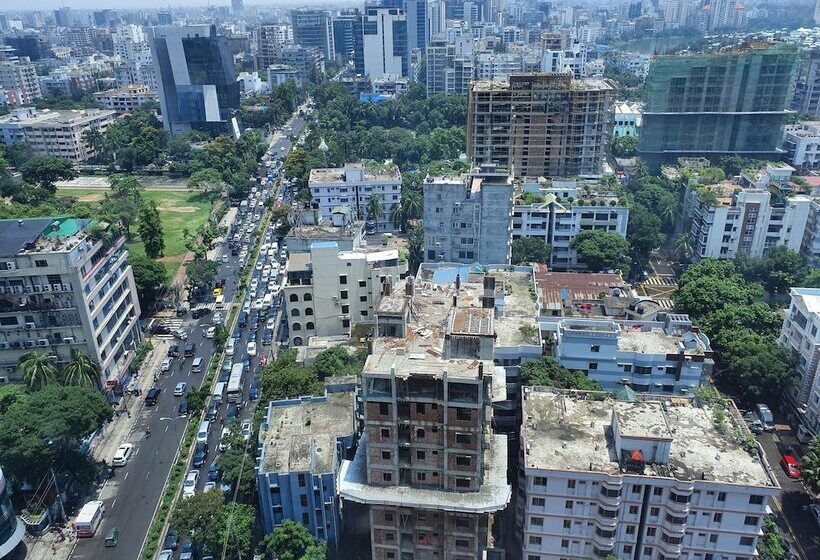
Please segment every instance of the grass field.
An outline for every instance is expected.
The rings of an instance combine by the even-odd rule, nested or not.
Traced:
[[[165,237],[165,256],[158,260],[164,263],[169,273],[169,279],[173,277],[181,264],[186,252],[182,232],[186,228],[193,232],[206,221],[211,211],[211,202],[200,193],[180,190],[147,190],[142,193],[144,199],[154,201],[158,207]],[[98,189],[58,189],[58,196],[71,196],[85,202],[96,202],[102,200],[105,193]],[[144,255],[144,248],[139,238],[136,228],[132,227],[132,241],[127,245],[132,254]]]

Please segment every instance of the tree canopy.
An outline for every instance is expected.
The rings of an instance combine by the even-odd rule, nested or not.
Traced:
[[[163,290],[168,273],[164,265],[145,256],[131,254],[129,258],[133,273],[139,300],[142,309],[147,311],[159,297]]]
[[[255,518],[255,511],[253,506],[234,503],[225,503],[222,492],[217,488],[206,492],[200,492],[191,497],[180,500],[177,504],[172,517],[172,523],[179,532],[195,542],[202,543],[207,551],[216,556],[220,556],[227,540],[227,549],[232,556],[245,557],[252,549],[252,531]]]
[[[538,386],[547,386],[562,389],[573,389],[593,391],[602,391],[601,385],[595,380],[588,378],[584,372],[578,371],[571,371],[560,365],[556,359],[551,357],[543,357],[543,358],[523,363],[520,368],[522,381],[527,385]]]
[[[283,523],[275,528],[273,532],[265,536],[262,542],[262,548],[267,552],[267,557],[276,560],[324,560],[322,556],[315,556],[322,551],[323,545],[317,546],[317,542],[306,527],[287,518]]]
[[[578,259],[593,272],[598,272],[609,269],[616,269],[626,273],[630,268],[629,245],[626,239],[613,232],[587,230],[574,237],[570,243],[570,247],[578,253]]]
[[[358,351],[351,354],[344,346],[335,346],[319,353],[311,364],[320,379],[332,376],[360,375],[366,359],[367,355],[366,349],[362,351]]]
[[[316,371],[311,367],[298,365],[295,360],[296,354],[294,350],[279,354],[276,360],[264,366],[260,372],[261,402],[298,397],[303,395],[318,394],[322,392],[322,385],[318,378]]]
[[[512,249],[511,264],[518,265],[532,262],[545,264],[549,264],[552,247],[547,243],[539,238],[529,237],[523,237],[512,241]]]

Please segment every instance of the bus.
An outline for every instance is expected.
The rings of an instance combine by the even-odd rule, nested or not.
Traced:
[[[230,376],[227,387],[226,399],[228,403],[234,403],[241,402],[242,398],[242,390],[244,371],[244,365],[241,363],[235,363],[232,367]]]
[[[92,501],[87,503],[83,506],[74,523],[74,527],[77,537],[93,537],[99,526],[105,513],[105,508],[102,501]]]

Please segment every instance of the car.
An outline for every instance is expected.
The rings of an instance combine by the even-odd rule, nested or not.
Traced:
[[[193,311],[192,314],[192,318],[197,319],[198,319],[207,315],[211,313],[211,309],[206,307],[201,307],[203,308],[198,308]]]
[[[150,334],[157,335],[167,335],[171,334],[171,329],[165,325],[161,324],[155,324],[150,330]]]
[[[233,332],[231,336],[231,338],[238,341],[242,336],[242,329],[241,327],[237,327]]]
[[[255,356],[257,351],[256,343],[257,342],[251,341],[247,343],[247,352],[249,356]]]
[[[127,443],[122,443],[119,447],[115,453],[112,460],[112,466],[117,467],[122,467],[126,465],[132,453],[133,449],[133,444]]]
[[[216,419],[218,412],[219,405],[216,401],[211,401],[208,406],[207,411],[206,409],[205,419],[210,422]]]
[[[251,287],[248,292],[248,294],[251,299],[252,300],[256,298],[258,294],[258,288],[256,287]],[[252,308],[252,302],[250,305],[251,305]]]
[[[199,475],[199,470],[190,470],[187,474],[186,478],[183,485],[183,498],[192,497],[196,492],[196,486],[198,481]]]
[[[246,420],[242,422],[240,431],[246,442],[251,438],[252,432],[252,426],[251,422]]]
[[[186,358],[193,357],[195,354],[196,348],[195,344],[193,342],[189,343],[186,343],[185,348],[184,346],[183,356]]]
[[[188,414],[189,408],[188,400],[186,399],[182,399],[178,407],[178,414],[182,416],[184,416]]]
[[[231,406],[228,410],[226,416],[226,422],[233,422],[239,415],[240,409],[239,405],[235,406]]]
[[[811,504],[807,506],[808,513],[809,512],[819,527],[820,525],[820,505],[816,504]]]
[[[222,312],[218,312],[216,313],[215,313],[212,320],[214,325],[216,325],[221,324],[224,320],[224,316]]]
[[[248,318],[248,313],[243,311],[239,316],[238,323],[237,323],[240,329],[244,328],[247,324]]]
[[[756,419],[751,419],[748,423],[749,430],[754,434],[759,434],[764,433],[765,429],[763,425],[760,421]]]
[[[205,338],[209,339],[213,339],[215,335],[216,331],[216,327],[215,326],[211,326],[206,329],[204,334]]]
[[[179,560],[193,560],[194,556],[194,551],[192,543],[186,542],[182,548],[179,556]]]
[[[275,317],[271,317],[269,318],[268,318],[265,325],[265,329],[270,330],[272,331],[275,327],[276,321]]]
[[[179,357],[180,353],[180,347],[177,345],[171,345],[168,350],[167,355],[170,357],[174,358]]]
[[[183,341],[187,340],[188,336],[188,334],[186,330],[182,328],[178,328],[172,332],[173,337]]]
[[[220,376],[219,374],[218,382],[223,382],[227,383],[229,381],[230,377],[230,370],[225,371],[224,369],[220,371]]]
[[[249,285],[251,288],[255,288],[257,287],[259,283],[259,279],[255,276],[251,279],[251,281]]]
[[[220,472],[218,467],[216,461],[215,461],[210,464],[208,471],[208,481],[217,481],[220,477]]]
[[[264,300],[261,296],[254,301],[254,306],[253,306],[255,310],[260,310],[263,308]]]
[[[229,261],[229,256],[225,254],[221,256],[221,261],[223,264],[227,264]]]
[[[260,260],[258,260],[256,264],[255,269],[257,271],[261,271],[263,268],[263,262]]]
[[[264,329],[262,337],[261,342],[264,346],[265,345],[271,344],[273,337],[273,335],[272,330],[268,329]]]
[[[243,358],[242,362],[245,368],[245,370],[249,370],[251,362],[249,354],[245,353],[243,357]]]
[[[178,382],[175,387],[174,392],[174,396],[179,397],[184,396],[185,392],[187,388],[187,383],[185,382]]]
[[[259,398],[259,382],[257,378],[254,378],[250,386],[248,396],[249,400],[255,400]]]
[[[175,550],[179,547],[179,542],[178,535],[176,531],[173,527],[169,527],[163,542],[163,549]]]
[[[231,430],[227,427],[223,427],[222,431],[220,436],[219,449],[222,452],[226,451],[228,445],[227,441]]]
[[[216,298],[222,295],[222,288],[218,287],[216,288],[214,288],[212,292],[214,298]]]
[[[791,478],[799,478],[801,474],[797,461],[793,455],[789,454],[784,454],[780,461],[780,465],[783,469],[787,476]]]
[[[203,492],[206,492],[217,489],[217,483],[214,481],[207,481],[203,487]]]
[[[161,551],[158,557],[158,560],[173,560],[173,552],[174,551],[165,549]]]
[[[206,442],[200,442],[196,444],[193,460],[193,466],[197,468],[202,467],[205,463],[208,453],[208,446]]]
[[[166,372],[170,371],[173,363],[173,358],[171,357],[168,357],[164,358],[161,364],[160,369],[161,372]]]

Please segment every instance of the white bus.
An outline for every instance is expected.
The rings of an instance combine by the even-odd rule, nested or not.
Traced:
[[[227,387],[226,399],[228,403],[234,403],[242,401],[242,390],[244,370],[244,365],[241,363],[235,363],[232,367],[230,376]]]
[[[74,523],[74,528],[78,537],[93,537],[101,522],[105,512],[105,508],[102,501],[92,501],[87,503],[83,506]]]

